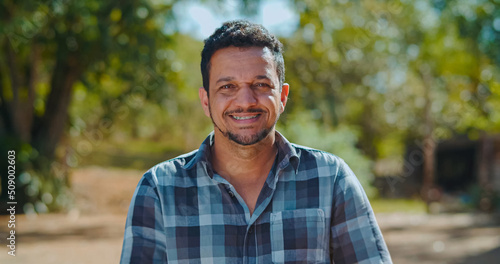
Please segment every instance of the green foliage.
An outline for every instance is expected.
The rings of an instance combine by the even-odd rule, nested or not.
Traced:
[[[467,192],[469,196],[465,196],[466,198],[463,202],[472,209],[478,209],[485,212],[498,212],[500,209],[500,193],[488,187],[482,187],[477,184],[471,186]]]
[[[78,167],[93,166],[130,168],[144,171],[159,163],[172,158],[186,152],[183,147],[178,146],[180,142],[168,141],[154,141],[146,139],[135,139],[129,138],[124,142],[120,142],[115,139],[108,139],[93,145],[86,136],[73,138],[69,148],[68,159],[68,165],[74,168]]]
[[[175,97],[175,86],[167,86],[166,81],[177,79],[177,72],[172,69],[173,61],[160,52],[162,47],[169,47],[172,37],[163,33],[166,24],[172,23],[172,2],[153,2],[146,0],[138,0],[122,2],[108,1],[7,1],[0,2],[1,24],[0,44],[2,52],[0,63],[0,138],[14,142],[10,147],[20,153],[23,146],[29,146],[36,155],[31,155],[29,159],[19,160],[17,173],[24,176],[17,196],[19,203],[40,212],[45,210],[41,203],[45,204],[47,209],[61,208],[64,204],[59,197],[67,193],[68,169],[72,164],[73,149],[68,149],[64,137],[69,111],[71,127],[73,137],[85,132],[92,137],[79,148],[81,154],[87,154],[93,145],[98,144],[111,132],[114,123],[124,122],[134,131],[138,126],[135,122],[125,121],[125,117],[135,119],[145,101],[157,102]],[[78,103],[84,103],[84,108],[70,107],[73,95]],[[6,199],[6,185],[2,183],[1,199]]]
[[[1,138],[0,150],[3,158],[7,160],[4,156],[8,151],[15,150],[15,165],[16,187],[14,196],[18,206],[18,210],[27,213],[42,213],[69,208],[72,204],[72,195],[69,188],[68,175],[65,166],[57,162],[50,162],[39,155],[38,151],[29,144],[20,142],[19,139],[12,137]],[[6,178],[2,173],[2,181]]]
[[[118,145],[128,145],[123,147],[132,150],[130,142],[139,142],[150,141],[157,145],[178,151],[191,150],[199,146],[200,140],[206,136],[210,130],[210,121],[204,115],[198,100],[198,89],[201,85],[201,74],[192,74],[199,71],[199,55],[192,50],[201,50],[202,43],[184,35],[174,34],[168,46],[157,51],[158,57],[167,59],[171,65],[172,71],[158,72],[154,70],[157,66],[151,65],[149,70],[143,76],[144,82],[136,87],[138,93],[127,93],[129,83],[115,75],[102,74],[99,79],[88,80],[87,84],[77,83],[75,88],[74,101],[70,110],[71,122],[70,135],[76,143],[85,139],[94,149],[107,142]],[[158,95],[148,98],[148,89],[165,93],[165,95]],[[102,87],[98,90],[91,90],[96,86]],[[184,122],[188,116],[191,122]],[[77,149],[77,145],[73,144],[73,148]]]
[[[427,211],[426,205],[424,201],[412,199],[413,200],[401,199],[372,199],[370,202],[373,209],[375,213],[393,213],[395,212],[406,213],[420,214],[428,212]]]
[[[58,171],[55,168],[47,170],[25,170],[20,173],[18,179],[18,188],[23,190],[25,197],[19,197],[23,204],[22,211],[27,214],[40,213],[46,213],[50,211],[55,211],[69,209],[73,204],[73,198],[68,181],[67,172],[62,171]]]
[[[472,136],[481,131],[496,133],[500,131],[499,106],[500,65],[497,59],[500,42],[496,40],[500,31],[500,21],[497,17],[500,10],[500,4],[496,1],[478,1],[474,2],[454,1],[449,2],[420,0],[416,1],[333,1],[329,6],[318,0],[301,1],[297,0],[295,4],[300,14],[300,26],[294,35],[285,39],[287,80],[293,88],[289,108],[296,109],[306,108],[315,112],[321,123],[331,126],[345,124],[359,128],[360,134],[358,147],[373,160],[402,155],[405,143],[422,138],[430,133],[437,139],[447,138],[456,133],[468,133]],[[386,143],[394,144],[394,148],[389,147]]]

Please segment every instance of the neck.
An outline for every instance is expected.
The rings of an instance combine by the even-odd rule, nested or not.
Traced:
[[[275,132],[273,129],[267,137],[252,145],[241,145],[229,139],[223,135],[219,131],[215,131],[214,136],[214,143],[212,147],[212,163],[215,170],[220,175],[233,184],[240,183],[257,181],[263,177],[266,178],[271,168],[277,153],[277,148],[275,145]]]
[[[253,213],[260,193],[274,162],[277,152],[277,148],[275,145],[275,132],[273,128],[267,137],[257,143],[247,146],[240,145],[230,140],[218,131],[215,131],[213,148],[211,148],[212,152],[212,163],[213,167],[217,173],[231,183],[244,200],[251,214]]]

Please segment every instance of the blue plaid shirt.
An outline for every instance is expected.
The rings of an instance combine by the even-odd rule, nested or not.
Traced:
[[[144,174],[137,187],[128,212],[121,258],[121,263],[334,263],[392,263],[390,256],[368,200],[356,177],[342,159],[328,153],[289,143],[280,133],[276,132],[278,155],[261,191],[252,216],[244,201],[232,185],[213,170],[210,163],[210,146],[213,142],[213,133],[206,139],[198,150],[159,164]]]

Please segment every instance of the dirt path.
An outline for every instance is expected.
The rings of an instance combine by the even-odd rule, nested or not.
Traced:
[[[377,217],[395,264],[432,264],[436,263],[443,264],[496,264],[500,263],[500,221],[491,215],[465,214],[419,215],[393,214],[378,214]]]
[[[17,263],[60,264],[69,263],[73,264],[84,263],[119,263],[126,212],[135,187],[142,173],[138,171],[90,167],[76,170],[72,179],[76,202],[76,208],[67,214],[52,214],[33,216],[18,215],[17,220],[16,257],[8,256],[6,247],[0,251],[0,263]],[[494,264],[500,263],[500,220],[487,215],[458,214],[454,215],[434,215],[376,214],[395,264],[423,264],[430,263],[463,264],[467,263]],[[6,216],[0,216],[0,237],[5,239],[7,220]]]
[[[16,257],[12,257],[7,254],[7,249],[0,251],[0,263],[30,263],[47,264],[112,263],[118,263],[120,256],[127,210],[135,188],[143,172],[142,171],[89,167],[76,170],[72,176],[72,188],[75,198],[75,208],[66,214],[26,215],[17,216],[16,232],[19,234],[17,238]],[[1,224],[0,237],[5,237],[6,224]],[[8,219],[4,216],[0,216],[0,223],[7,223]]]

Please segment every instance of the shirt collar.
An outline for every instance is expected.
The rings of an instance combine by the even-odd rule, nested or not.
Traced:
[[[276,130],[276,142],[278,149],[278,155],[277,159],[278,163],[278,169],[280,170],[286,168],[290,163],[297,174],[299,163],[299,157],[295,149],[289,141],[280,133]],[[186,164],[184,165],[184,169],[191,169],[195,164],[200,162],[203,163],[211,169],[210,158],[211,153],[210,148],[214,142],[214,132],[212,131],[203,142],[197,152],[194,158]]]
[[[298,173],[299,161],[299,157],[297,153],[295,148],[292,145],[282,134],[277,131],[276,132],[276,142],[278,149],[278,167],[280,170],[286,168],[290,163],[297,174]]]
[[[212,131],[203,142],[196,153],[195,157],[188,162],[188,163],[183,166],[184,169],[191,169],[196,163],[201,162],[201,163],[210,164],[210,160],[211,150],[210,148],[214,141],[214,132]]]

